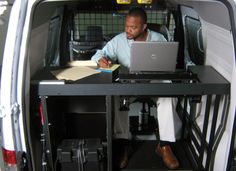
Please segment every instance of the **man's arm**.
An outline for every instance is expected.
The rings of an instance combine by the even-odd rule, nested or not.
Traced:
[[[112,61],[115,61],[117,57],[115,56],[117,56],[116,52],[116,48],[114,48],[118,46],[116,46],[116,42],[117,42],[115,38],[114,38],[106,44],[102,50],[97,50],[97,52],[92,56],[91,60],[95,61],[100,67],[105,68],[110,67],[112,63]]]
[[[109,58],[105,57],[105,55],[103,51],[104,50],[97,50],[97,53],[96,51],[95,55],[92,56],[91,60],[95,61],[99,66],[99,67],[106,68],[108,67],[112,64],[110,59],[109,61]]]

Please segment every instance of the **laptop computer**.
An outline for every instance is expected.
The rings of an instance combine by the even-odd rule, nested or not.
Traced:
[[[133,42],[131,45],[130,73],[149,72],[171,72],[175,71],[179,43],[177,42]]]

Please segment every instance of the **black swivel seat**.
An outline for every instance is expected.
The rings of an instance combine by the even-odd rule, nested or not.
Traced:
[[[71,41],[71,45],[70,43],[71,49],[71,60],[90,60],[92,55],[98,50],[96,49],[100,49],[104,46],[103,35],[103,31],[101,26],[88,26],[86,29],[84,37],[82,36],[81,35],[81,39],[77,41]]]
[[[168,28],[164,25],[155,23],[148,23],[147,25],[148,29],[161,33],[166,39],[168,41],[170,41],[170,36]]]

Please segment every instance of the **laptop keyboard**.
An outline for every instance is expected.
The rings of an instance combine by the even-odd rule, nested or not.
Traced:
[[[157,72],[147,71],[149,72],[144,71],[140,72],[124,73],[119,73],[119,81],[122,82],[140,82],[145,81],[145,82],[149,81],[152,82],[155,80],[161,80],[166,81],[164,80],[177,81],[192,81],[197,82],[198,80],[197,75],[187,71],[183,70],[179,70],[177,71],[163,72],[159,71]]]

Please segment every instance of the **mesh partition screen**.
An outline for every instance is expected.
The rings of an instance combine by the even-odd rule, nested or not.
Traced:
[[[93,12],[89,11],[79,11],[74,14],[73,40],[78,41],[96,41],[103,38],[110,37],[110,38],[119,33],[124,31],[124,27],[125,17],[127,11],[97,11]],[[167,12],[166,10],[162,11],[154,11],[149,10],[148,12],[147,10],[148,23],[151,23],[166,24],[167,20]],[[169,29],[171,30],[173,26],[172,25]]]

